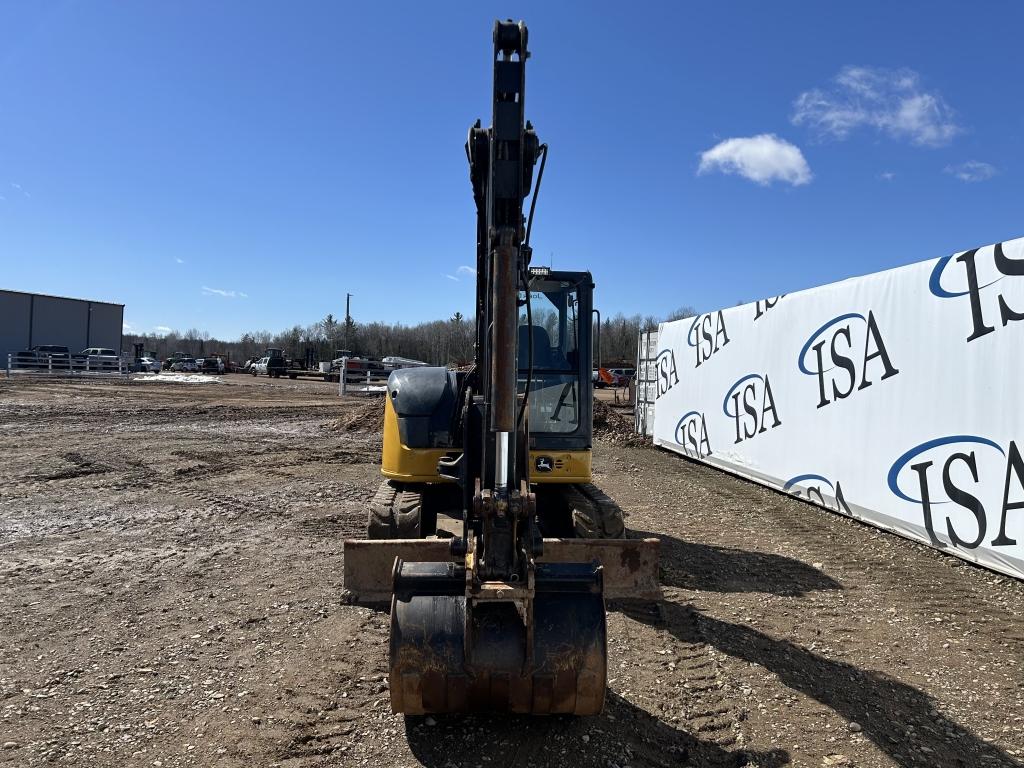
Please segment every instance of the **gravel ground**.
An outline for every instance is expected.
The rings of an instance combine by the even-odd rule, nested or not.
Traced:
[[[609,692],[605,713],[596,718],[456,716],[408,719],[390,714],[386,684],[388,616],[382,611],[341,604],[342,539],[362,535],[366,503],[378,485],[379,434],[362,414],[364,401],[338,398],[330,385],[228,376],[223,386],[0,381],[0,597],[0,765],[163,766],[731,766],[1019,766],[1024,755],[1024,585],[652,448],[597,441],[595,480],[627,510],[630,530],[662,538],[664,601],[609,605]]]

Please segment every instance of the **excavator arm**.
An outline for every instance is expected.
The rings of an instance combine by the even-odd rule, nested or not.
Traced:
[[[490,128],[471,127],[467,148],[477,210],[477,367],[469,381],[470,407],[477,411],[472,432],[465,432],[465,440],[479,445],[480,462],[462,473],[459,479],[468,496],[472,490],[471,506],[464,511],[464,544],[473,552],[469,560],[477,577],[505,582],[528,581],[533,549],[540,540],[534,526],[535,499],[529,491],[528,464],[516,460],[526,444],[526,419],[517,419],[518,287],[526,281],[529,253],[525,246],[524,198],[529,194],[538,145],[537,136],[525,119],[525,78],[528,34],[525,24],[499,21],[494,24],[492,122]]]

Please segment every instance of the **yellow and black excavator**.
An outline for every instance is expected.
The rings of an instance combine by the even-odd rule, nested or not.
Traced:
[[[621,509],[591,482],[592,420],[592,279],[589,272],[556,271],[531,265],[530,232],[548,150],[525,117],[526,25],[498,20],[493,31],[493,110],[491,127],[471,126],[466,147],[477,214],[476,358],[473,369],[461,373],[440,367],[399,370],[390,375],[385,405],[382,471],[385,479],[369,507],[368,539],[344,542],[345,586],[356,601],[391,603],[390,692],[393,711],[409,714],[488,710],[534,713],[596,714],[603,708],[607,673],[605,598],[657,597],[658,540],[627,538]],[[528,218],[523,204],[534,188]]]

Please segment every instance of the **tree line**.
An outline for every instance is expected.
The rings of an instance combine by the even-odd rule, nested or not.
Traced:
[[[378,359],[387,356],[398,356],[422,361],[434,365],[464,365],[472,361],[474,354],[475,323],[457,312],[446,320],[437,320],[410,325],[380,322],[357,323],[350,318],[342,321],[330,314],[321,320],[306,326],[298,325],[276,333],[265,331],[246,332],[237,340],[222,340],[196,328],[162,334],[123,334],[123,348],[129,352],[135,343],[142,343],[146,351],[163,360],[178,352],[198,357],[220,353],[237,363],[259,356],[268,348],[282,348],[286,357],[302,361],[309,359],[315,362],[331,360],[343,349],[354,355]],[[602,321],[600,333],[600,356],[603,365],[614,367],[629,365],[635,360],[638,332],[658,328],[659,317],[618,314]],[[663,319],[667,321],[695,315],[693,307],[682,307]],[[595,362],[597,357],[597,334],[595,330]]]

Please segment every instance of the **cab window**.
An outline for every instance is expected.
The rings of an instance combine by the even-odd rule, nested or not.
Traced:
[[[581,403],[578,380],[578,294],[575,284],[562,281],[533,279],[530,286],[530,313],[526,312],[526,292],[519,292],[519,324],[518,337],[519,391],[523,392],[530,376],[530,430],[537,432],[572,432],[579,428]],[[529,365],[532,342],[532,374]]]

